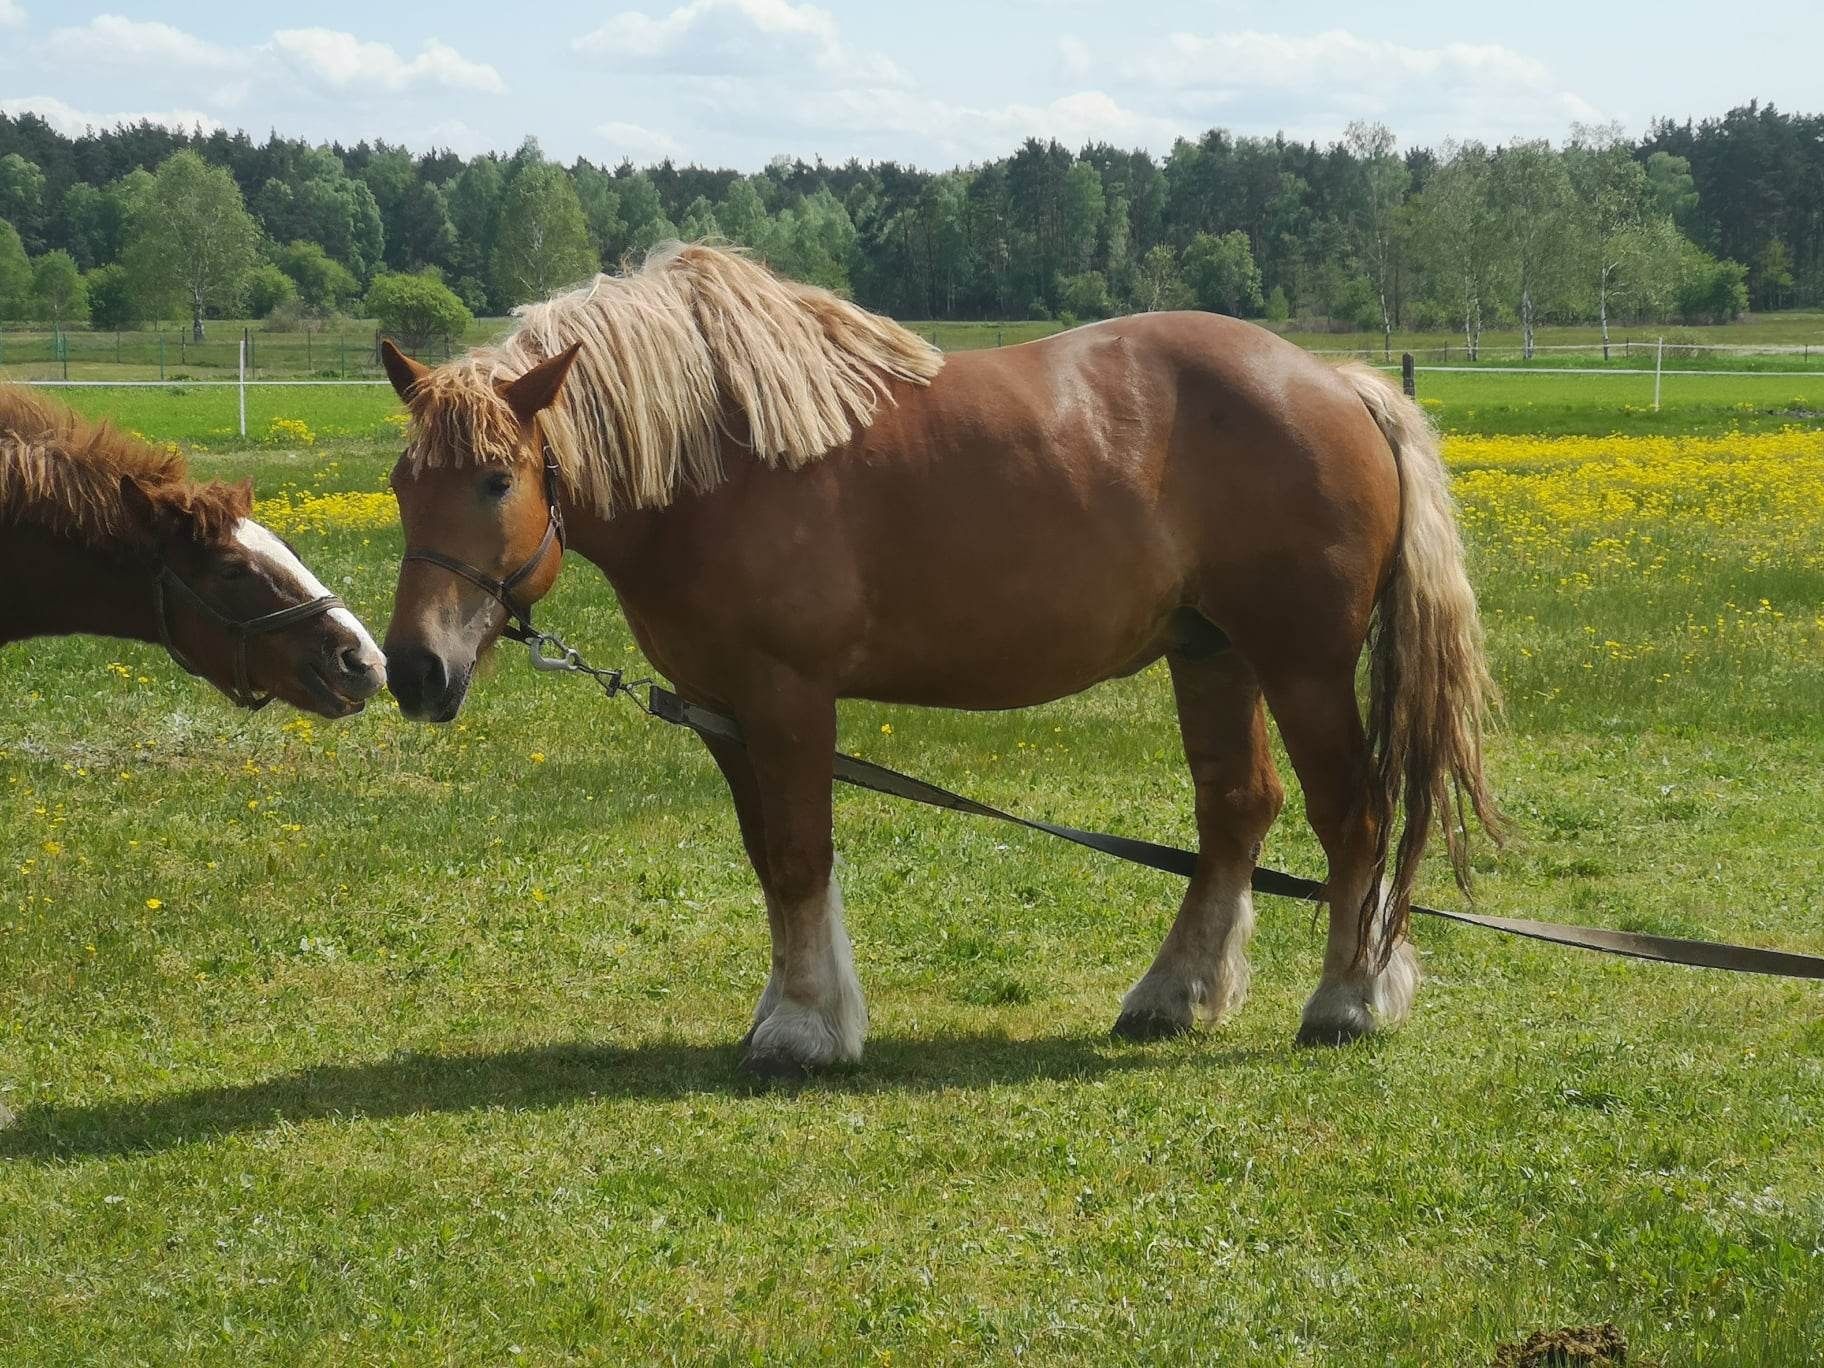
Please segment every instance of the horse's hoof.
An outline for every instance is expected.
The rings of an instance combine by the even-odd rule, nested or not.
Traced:
[[[1148,1042],[1181,1036],[1192,1030],[1192,1023],[1160,1012],[1143,1010],[1139,1011],[1123,1011],[1110,1031],[1113,1036],[1131,1042]]]
[[[1296,1035],[1295,1044],[1301,1047],[1336,1047],[1350,1044],[1371,1034],[1373,1030],[1372,1024],[1362,1025],[1352,1021],[1327,1021],[1315,1023],[1302,1023]]]

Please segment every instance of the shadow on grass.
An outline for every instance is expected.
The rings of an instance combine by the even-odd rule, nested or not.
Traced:
[[[193,1090],[164,1097],[29,1107],[0,1136],[0,1160],[58,1161],[156,1152],[229,1135],[329,1119],[353,1120],[494,1109],[539,1110],[616,1097],[662,1101],[694,1094],[756,1096],[777,1090],[856,1094],[970,1089],[1043,1080],[1085,1079],[1158,1067],[1189,1057],[1170,1045],[1138,1048],[1087,1035],[1018,1040],[992,1033],[933,1037],[880,1036],[870,1039],[866,1063],[801,1084],[767,1086],[738,1073],[736,1047],[667,1041],[624,1047],[575,1042],[485,1053],[401,1053],[361,1063],[317,1065],[246,1084]],[[1285,1048],[1197,1052],[1198,1063],[1218,1067],[1285,1054]]]

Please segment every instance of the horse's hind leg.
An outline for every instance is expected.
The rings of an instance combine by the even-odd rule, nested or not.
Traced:
[[[1260,687],[1249,664],[1231,649],[1198,660],[1177,652],[1169,657],[1185,752],[1194,783],[1199,843],[1198,864],[1176,919],[1147,974],[1126,994],[1114,1032],[1134,1040],[1188,1031],[1197,1020],[1212,1020],[1241,1006],[1250,983],[1246,951],[1254,920],[1250,883],[1261,843],[1284,800],[1269,748]]]
[[[1419,981],[1418,962],[1410,942],[1402,938],[1385,967],[1376,969],[1374,948],[1379,942],[1379,923],[1371,926],[1364,946],[1361,912],[1375,879],[1377,829],[1365,797],[1370,781],[1369,751],[1356,698],[1353,664],[1324,671],[1267,677],[1267,695],[1305,794],[1307,817],[1327,856],[1328,934],[1321,981],[1304,1008],[1298,1039],[1301,1044],[1342,1044],[1406,1017]]]

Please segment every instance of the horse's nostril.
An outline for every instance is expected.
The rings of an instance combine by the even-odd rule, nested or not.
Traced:
[[[418,648],[405,648],[389,653],[387,664],[388,681],[392,690],[401,700],[412,704],[441,695],[447,685],[447,673],[443,659],[434,652]]]
[[[364,649],[359,646],[349,646],[339,653],[338,662],[342,670],[349,675],[359,677],[369,673],[369,666]]]

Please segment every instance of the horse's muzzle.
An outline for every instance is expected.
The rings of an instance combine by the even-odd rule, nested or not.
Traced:
[[[387,657],[386,683],[399,703],[402,714],[411,720],[438,723],[452,721],[458,713],[465,697],[470,675],[469,667],[454,669],[440,654],[425,648],[408,646],[389,651]]]

